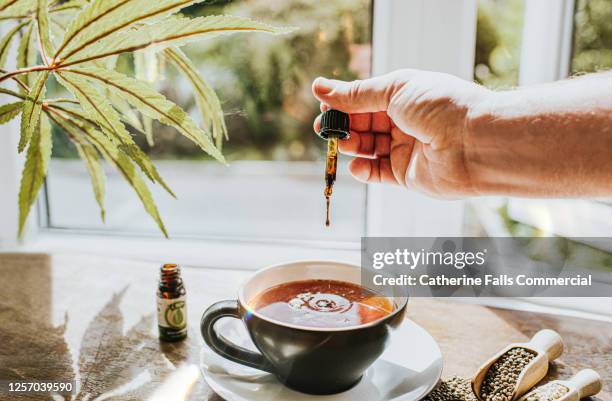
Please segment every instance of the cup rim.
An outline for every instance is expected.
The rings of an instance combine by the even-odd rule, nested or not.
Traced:
[[[359,330],[375,326],[380,324],[387,320],[391,319],[406,308],[409,297],[408,293],[397,306],[394,311],[387,315],[370,322],[355,326],[326,328],[298,325],[282,321],[265,316],[251,308],[245,298],[244,289],[254,277],[266,271],[282,267],[300,263],[332,263],[359,269],[362,267],[352,263],[328,259],[299,259],[290,261],[279,263],[262,268],[254,272],[247,281],[242,284],[238,290],[238,302],[248,315],[253,315],[263,320],[273,324],[301,331],[330,332],[341,332]]]

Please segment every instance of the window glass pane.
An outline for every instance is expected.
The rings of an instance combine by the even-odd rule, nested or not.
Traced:
[[[573,53],[571,63],[571,74],[599,71],[612,68],[612,1],[608,0],[577,0],[574,18],[574,34]]]
[[[229,132],[223,151],[229,163],[228,168],[213,161],[173,129],[153,122],[155,146],[148,146],[144,136],[135,132],[134,138],[156,161],[161,174],[177,194],[178,200],[174,200],[155,185],[151,189],[171,235],[203,235],[258,238],[356,240],[363,233],[365,221],[365,186],[348,176],[345,159],[340,161],[338,178],[332,201],[332,227],[324,228],[323,174],[324,170],[324,143],[312,133],[312,122],[320,109],[310,90],[312,80],[320,75],[342,79],[362,78],[369,75],[371,46],[371,0],[343,0],[320,2],[297,0],[237,0],[208,2],[183,10],[187,15],[231,14],[249,17],[276,25],[296,26],[298,30],[292,34],[275,36],[250,33],[229,35],[198,42],[183,48],[205,78],[217,91],[222,103]],[[101,224],[85,168],[65,135],[57,130],[54,136],[54,154],[47,183],[49,224],[53,227],[117,231],[156,232],[156,226],[146,214],[134,193],[118,173],[108,167],[107,210],[106,224]],[[154,62],[149,64],[152,71],[159,70],[154,85],[169,98],[189,111],[195,119],[199,118],[190,83],[169,65]],[[118,62],[122,71],[133,75],[132,56],[121,56]]]
[[[524,0],[478,0],[477,32],[474,76],[476,81],[488,87],[495,88],[506,88],[518,85],[518,79],[523,22]]]

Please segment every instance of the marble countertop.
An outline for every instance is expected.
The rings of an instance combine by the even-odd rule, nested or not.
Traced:
[[[187,341],[172,344],[160,342],[157,337],[155,292],[159,272],[157,264],[77,255],[0,254],[0,274],[2,286],[0,301],[0,379],[79,380],[79,390],[74,399],[139,400],[147,399],[176,368],[184,364],[197,364],[203,342],[199,334],[198,324],[202,311],[214,301],[233,298],[238,285],[250,275],[251,271],[202,268],[183,268],[183,274],[188,294],[189,334]],[[427,329],[440,345],[445,361],[444,376],[461,375],[469,378],[483,361],[510,342],[523,341],[542,328],[550,328],[559,332],[565,340],[566,350],[560,360],[553,363],[546,379],[565,378],[581,368],[594,368],[604,379],[604,391],[597,396],[601,400],[612,401],[612,323],[537,313],[505,310],[458,302],[426,299],[414,299],[410,301],[408,317]],[[200,377],[194,386],[189,399],[198,400],[221,400]],[[13,399],[43,400],[40,395]]]

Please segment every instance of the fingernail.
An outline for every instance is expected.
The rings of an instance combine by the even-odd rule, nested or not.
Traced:
[[[355,178],[356,178],[361,181],[366,181],[369,179],[370,173],[371,172],[364,170],[366,169],[363,169],[361,170],[355,174]]]
[[[363,182],[367,181],[370,177],[371,173],[371,166],[368,161],[364,163],[364,160],[357,158],[352,161],[349,166],[349,169],[352,175],[358,180]]]
[[[318,93],[324,95],[325,95],[329,93],[333,90],[335,86],[333,81],[322,77],[318,77],[315,81],[315,87]]]

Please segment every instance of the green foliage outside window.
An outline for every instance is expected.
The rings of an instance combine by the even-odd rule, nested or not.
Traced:
[[[231,141],[224,143],[224,155],[228,161],[245,160],[282,160],[311,161],[321,157],[322,142],[312,135],[312,121],[319,112],[318,105],[312,96],[310,88],[313,79],[320,75],[349,80],[369,75],[372,7],[372,0],[336,0],[323,2],[307,0],[218,0],[199,3],[182,12],[192,17],[227,14],[263,20],[272,24],[298,27],[296,31],[282,37],[251,35],[228,36],[187,46],[183,49],[203,76],[219,93]],[[149,147],[144,137],[134,138],[153,159],[187,159],[206,160],[194,145],[158,122],[153,122],[155,146]],[[193,115],[197,115],[197,106],[190,95],[188,82],[171,66],[162,65],[152,85]],[[58,143],[63,139],[58,134],[55,156],[74,157],[75,153],[68,144]],[[129,73],[134,67],[132,56],[119,58],[120,69]]]
[[[576,0],[576,10],[574,18],[574,32],[573,55],[571,65],[571,74],[593,72],[612,68],[612,0]]]
[[[524,6],[524,0],[479,0],[478,4],[477,27],[477,36],[475,54],[475,64],[474,77],[476,81],[488,87],[495,88],[509,88],[518,85],[523,20]]]

